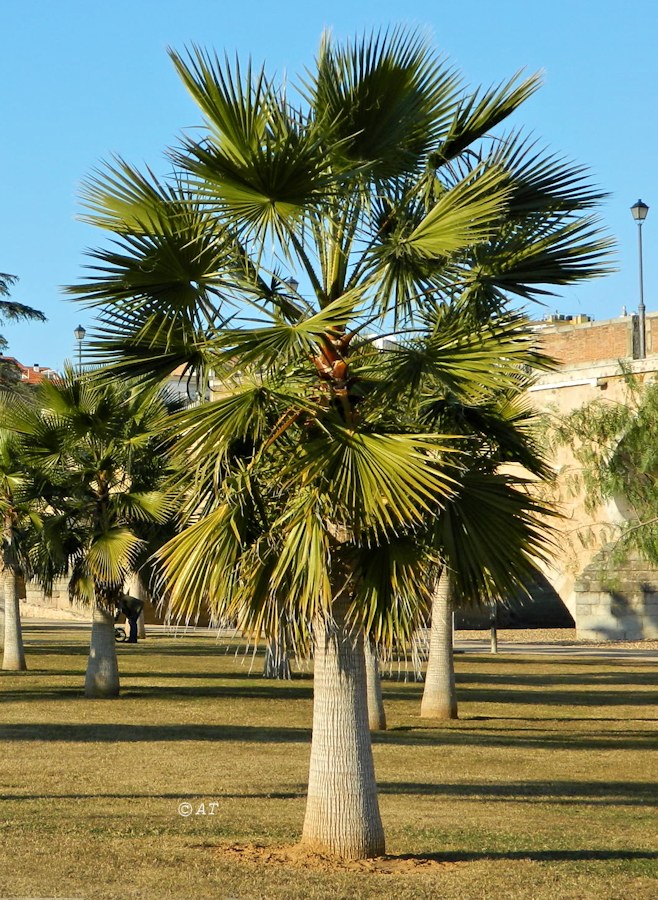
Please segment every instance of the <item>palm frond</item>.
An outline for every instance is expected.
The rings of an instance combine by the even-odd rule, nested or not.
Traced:
[[[456,158],[487,134],[508,117],[538,89],[541,83],[541,77],[538,73],[520,81],[521,73],[517,73],[509,80],[487,90],[477,91],[464,97],[459,104],[449,129],[431,161],[432,165],[439,166]]]
[[[91,542],[85,555],[86,564],[90,573],[97,581],[117,584],[123,582],[130,571],[137,556],[142,542],[131,530],[125,527],[110,527],[94,537]]]
[[[430,542],[452,571],[457,602],[484,604],[493,600],[504,600],[524,587],[529,577],[541,561],[547,562],[555,550],[546,522],[556,515],[554,509],[531,495],[527,481],[511,475],[479,467],[472,467],[462,474],[460,489],[443,509],[430,533]]]
[[[288,231],[305,216],[308,206],[323,198],[333,183],[318,137],[289,106],[284,98],[267,79],[263,70],[255,73],[249,65],[244,76],[238,62],[234,66],[193,47],[187,61],[173,50],[170,55],[183,82],[206,115],[210,131],[208,139],[201,141],[185,140],[182,151],[172,154],[178,165],[194,177],[198,193],[209,203],[220,207],[225,215],[242,230],[253,232],[261,241],[270,233],[284,240]]]
[[[428,434],[382,434],[353,431],[341,425],[325,423],[326,435],[311,440],[299,448],[298,458],[283,470],[282,479],[292,489],[308,482],[320,484],[338,521],[345,524],[356,541],[364,540],[368,534],[390,535],[418,524],[430,513],[437,511],[454,489],[456,472],[450,473],[451,468],[458,465],[456,458],[451,464],[445,456],[456,453],[445,436]]]
[[[424,37],[418,32],[395,28],[339,45],[334,42],[328,32],[324,35],[317,61],[317,70],[307,86],[307,96],[321,123],[329,132],[347,166],[361,165],[376,178],[399,177],[402,172],[413,169],[435,145],[446,128],[456,104],[459,81],[453,71],[433,53]]]
[[[489,240],[496,232],[505,211],[510,192],[503,170],[493,167],[477,169],[468,177],[441,195],[433,207],[408,237],[400,242],[403,248],[427,258],[447,257],[470,246]]]
[[[612,238],[602,236],[595,217],[565,221],[543,219],[501,232],[498,238],[489,245],[476,248],[474,252],[475,264],[466,277],[466,296],[488,287],[530,300],[550,294],[549,285],[566,285],[608,274],[614,270],[610,264],[611,249],[614,245]]]

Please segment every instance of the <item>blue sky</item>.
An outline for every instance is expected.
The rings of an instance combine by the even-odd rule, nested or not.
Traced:
[[[513,119],[553,150],[588,166],[596,183],[611,194],[600,211],[605,225],[618,241],[617,273],[588,285],[564,289],[549,305],[551,311],[589,314],[600,320],[620,314],[623,304],[634,310],[638,301],[637,228],[628,209],[640,197],[653,208],[644,226],[645,301],[649,312],[658,309],[655,249],[658,238],[658,196],[656,173],[658,126],[654,101],[658,80],[658,12],[650,0],[622,4],[613,0],[472,0],[468,3],[421,0],[337,0],[321,6],[296,0],[232,3],[214,0],[115,0],[103,4],[77,0],[1,0],[0,9],[3,43],[0,59],[0,270],[20,276],[13,298],[44,310],[48,324],[6,325],[0,331],[11,341],[8,352],[24,362],[58,367],[75,353],[74,326],[92,324],[91,314],[64,297],[60,286],[81,279],[85,248],[99,244],[104,236],[77,220],[79,183],[102,160],[118,153],[135,164],[162,167],[164,148],[174,142],[182,129],[199,123],[200,117],[174,72],[165,48],[183,49],[192,42],[266,63],[269,72],[294,76],[312,62],[323,28],[331,27],[338,38],[398,22],[426,28],[436,46],[472,85],[497,83],[521,69],[544,72],[544,86]]]

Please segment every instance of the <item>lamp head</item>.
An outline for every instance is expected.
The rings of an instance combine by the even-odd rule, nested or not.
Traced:
[[[82,325],[78,325],[74,331],[74,335],[77,341],[81,343],[84,339],[86,334],[86,329]]]
[[[639,223],[643,222],[646,218],[649,210],[649,206],[640,199],[631,207],[631,210],[634,220]]]

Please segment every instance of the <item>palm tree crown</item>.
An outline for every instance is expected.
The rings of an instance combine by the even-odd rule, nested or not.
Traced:
[[[305,559],[302,594],[330,606],[329,557],[337,526],[359,546],[373,547],[418,526],[452,491],[444,440],[421,423],[414,397],[420,384],[438,380],[471,397],[512,386],[522,364],[537,361],[519,319],[504,312],[509,294],[533,299],[551,284],[565,284],[602,272],[606,246],[588,212],[600,197],[580,169],[543,153],[516,134],[490,141],[489,131],[508,116],[539,86],[535,76],[469,96],[452,70],[433,54],[418,34],[396,30],[340,47],[327,37],[296,104],[262,72],[228,63],[195,47],[187,59],[172,52],[175,66],[206,117],[207,131],[199,141],[188,138],[172,155],[180,174],[167,184],[118,160],[90,181],[84,193],[90,220],[115,232],[113,249],[95,251],[92,278],[73,291],[103,309],[94,351],[117,371],[164,376],[180,363],[214,373],[222,387],[219,401],[184,414],[185,452],[198,463],[194,499],[213,497],[212,534],[228,527],[236,542],[224,541],[215,567],[234,570],[237,558],[250,567],[250,577],[226,580],[204,561],[181,602],[209,593],[228,604],[238,592],[242,606],[257,584],[273,595],[302,579],[294,560]],[[267,513],[248,540],[263,541],[261,528],[296,541],[286,552],[243,554],[245,538],[235,520],[252,521],[262,484],[277,472],[279,489],[260,504]],[[394,326],[407,337],[388,353],[377,352],[371,337]],[[202,518],[178,544],[186,556],[209,522]],[[176,604],[179,568],[173,548],[168,565]],[[236,476],[216,488],[217,467]]]
[[[139,529],[147,522],[164,522],[171,510],[159,484],[166,469],[166,460],[158,454],[168,416],[160,398],[150,390],[96,384],[69,369],[61,381],[40,383],[33,404],[14,402],[7,415],[8,426],[21,440],[23,459],[33,472],[32,481],[43,497],[40,518],[41,538],[33,548],[33,569],[47,588],[56,575],[69,574],[71,597],[112,609],[128,575],[133,571],[143,542]]]

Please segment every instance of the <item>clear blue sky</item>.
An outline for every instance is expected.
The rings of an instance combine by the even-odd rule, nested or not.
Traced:
[[[102,160],[116,153],[137,164],[162,165],[163,152],[184,128],[201,120],[174,72],[166,52],[167,45],[181,50],[192,42],[266,63],[271,73],[296,75],[313,59],[323,29],[330,26],[338,38],[400,22],[427,28],[434,42],[472,85],[498,83],[520,69],[544,72],[545,85],[514,118],[553,149],[590,167],[596,182],[612,195],[600,211],[608,229],[618,239],[617,274],[585,286],[564,289],[549,307],[564,313],[587,313],[600,320],[620,314],[622,304],[633,310],[638,302],[637,228],[628,209],[640,197],[653,208],[644,226],[645,298],[648,311],[658,310],[658,282],[655,249],[658,239],[658,196],[656,168],[658,125],[654,100],[658,81],[658,13],[652,0],[551,0],[471,0],[467,3],[432,0],[336,0],[322,5],[300,0],[230,3],[217,0],[111,0],[105,4],[78,0],[1,0],[2,51],[0,55],[0,270],[20,276],[13,298],[44,310],[50,320],[44,325],[5,325],[0,331],[11,341],[8,352],[24,362],[58,367],[75,353],[74,326],[92,324],[91,315],[63,296],[60,286],[81,279],[85,248],[99,244],[103,236],[77,220],[79,182]]]

